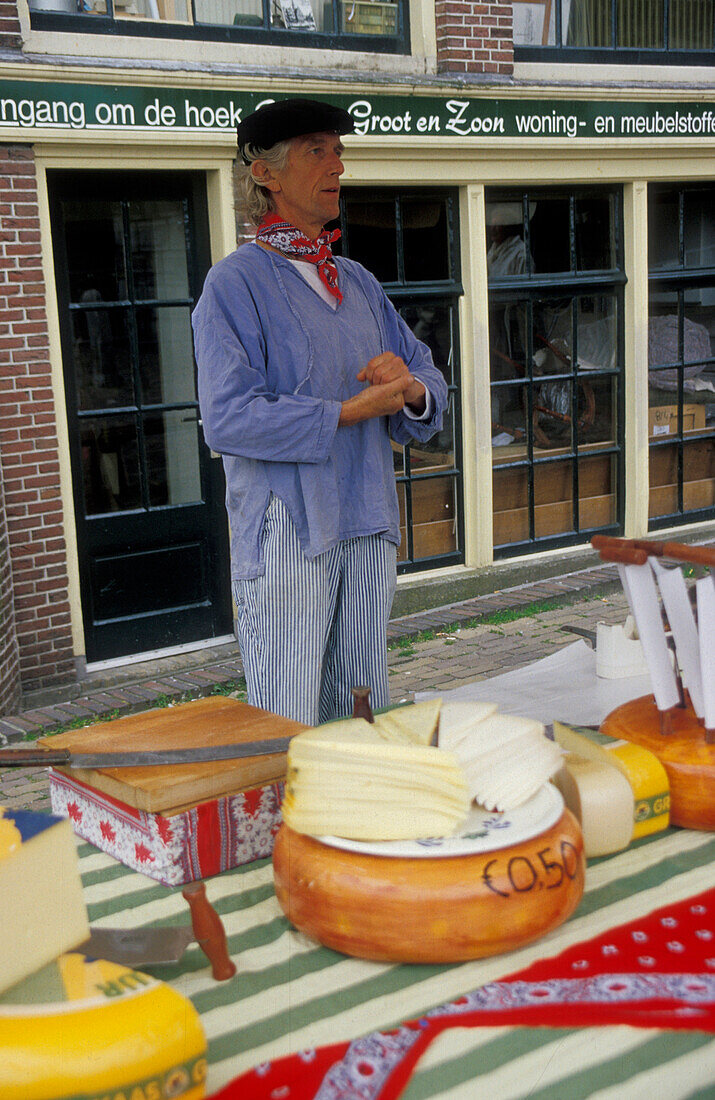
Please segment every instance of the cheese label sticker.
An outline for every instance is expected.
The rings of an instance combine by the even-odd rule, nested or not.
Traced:
[[[639,823],[669,813],[670,807],[670,796],[669,792],[662,792],[649,798],[638,799],[634,806],[634,822]]]
[[[204,1094],[193,1091],[205,1083],[207,1072],[207,1061],[203,1055],[194,1059],[162,1071],[150,1077],[98,1092],[66,1095],[56,1100],[178,1100],[190,1093],[195,1096]]]

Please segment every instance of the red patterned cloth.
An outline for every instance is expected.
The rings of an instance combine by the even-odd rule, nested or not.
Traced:
[[[267,1100],[284,1095],[292,1100],[314,1100],[319,1091],[321,1100],[397,1100],[427,1046],[448,1027],[528,1025],[562,1027],[626,1024],[641,1027],[715,1031],[715,889],[683,901],[657,910],[645,917],[617,927],[600,936],[571,947],[554,958],[543,960],[502,980],[484,986],[390,1032],[376,1032],[350,1043],[341,1043],[264,1064],[239,1077],[214,1096],[214,1100]]]
[[[273,213],[265,215],[257,229],[256,238],[292,258],[308,261],[316,266],[321,281],[338,302],[342,302],[342,294],[338,286],[338,274],[332,251],[330,246],[341,237],[340,230],[324,231],[312,242],[296,227]]]
[[[274,783],[208,801],[170,816],[139,810],[64,773],[50,769],[49,776],[52,813],[70,818],[76,834],[129,867],[170,886],[182,885],[271,855],[275,835],[281,823],[282,783]]]

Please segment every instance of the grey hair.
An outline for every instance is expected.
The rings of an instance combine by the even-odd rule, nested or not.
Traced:
[[[285,167],[293,139],[289,139],[277,143],[268,150],[264,150],[250,143],[246,144],[240,151],[236,175],[239,200],[250,222],[257,226],[265,215],[274,208],[271,192],[260,184],[252,175],[253,163],[259,159],[265,162],[272,171],[280,171]]]

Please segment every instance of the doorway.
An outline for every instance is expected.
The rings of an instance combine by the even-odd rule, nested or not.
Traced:
[[[67,405],[86,656],[91,663],[227,635],[232,629],[228,541],[222,465],[203,442],[197,399],[190,316],[210,263],[207,202],[203,174],[186,172],[56,171],[48,173],[53,243]]]

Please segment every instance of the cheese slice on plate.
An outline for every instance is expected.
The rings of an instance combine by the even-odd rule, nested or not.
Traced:
[[[466,711],[448,713],[447,708],[459,704],[443,705],[439,739],[440,747],[453,751],[465,771],[472,798],[489,810],[504,811],[524,804],[561,766],[561,751],[555,744],[546,738],[543,725],[533,719],[497,713],[496,705],[460,704],[473,710],[471,724]]]
[[[416,839],[451,835],[466,818],[469,810],[470,798],[464,772],[453,754],[429,745],[401,740],[385,741],[385,730],[360,719],[350,719],[303,732],[292,739],[288,754],[286,793],[282,807],[284,822],[296,831],[313,835],[331,835],[362,840]],[[426,736],[428,723],[419,725],[418,736]]]
[[[399,742],[430,745],[435,741],[440,723],[441,700],[437,698],[398,708],[375,716],[374,727],[386,740]]]

